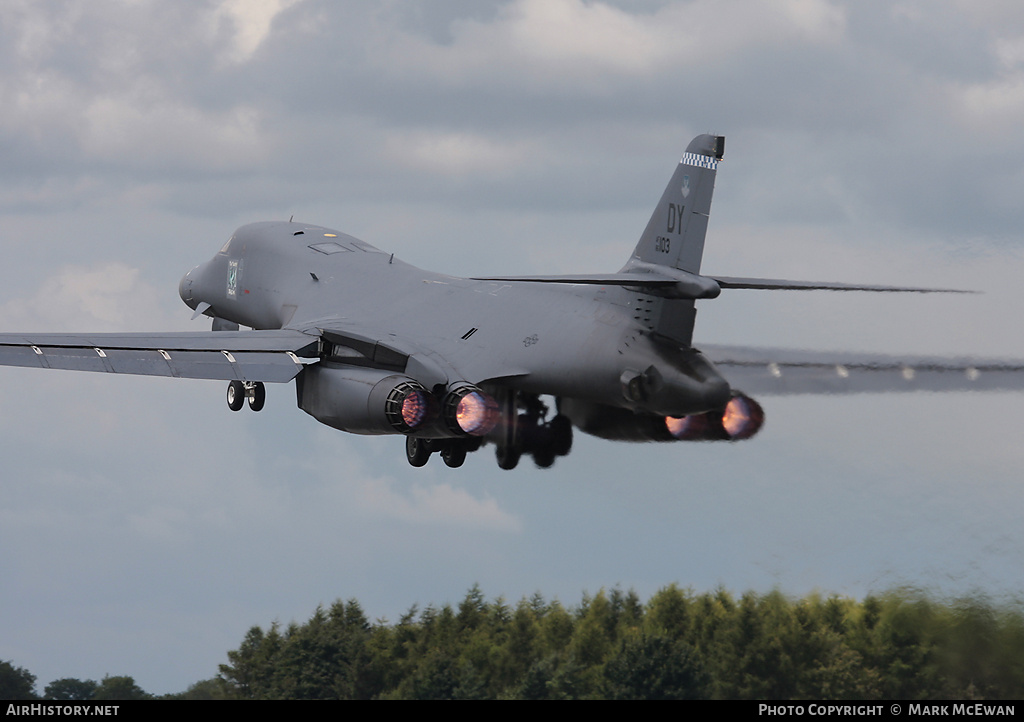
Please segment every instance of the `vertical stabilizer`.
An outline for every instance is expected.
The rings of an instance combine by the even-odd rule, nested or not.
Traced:
[[[693,139],[683,155],[631,257],[631,261],[667,266],[693,273],[699,273],[714,188],[717,166],[724,154],[725,137],[705,134]]]

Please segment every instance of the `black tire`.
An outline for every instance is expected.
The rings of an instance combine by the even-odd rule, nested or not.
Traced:
[[[442,461],[450,468],[456,468],[460,467],[464,464],[467,454],[465,446],[458,444],[448,444],[441,452]]]
[[[406,453],[409,464],[414,467],[422,467],[427,463],[431,454],[431,451],[426,440],[417,438],[410,436],[406,436]]]
[[[245,402],[246,393],[242,382],[236,380],[230,382],[227,388],[226,398],[229,409],[236,412],[242,409]]]
[[[544,469],[549,468],[554,464],[556,457],[555,451],[550,443],[542,443],[539,448],[535,449],[532,454],[536,467]]]
[[[251,410],[255,412],[261,411],[264,407],[266,399],[266,392],[264,382],[256,382],[248,396],[248,403]]]
[[[554,417],[550,423],[551,445],[556,456],[565,456],[569,454],[571,450],[573,441],[573,429],[571,421],[567,416],[559,414]]]
[[[504,470],[513,470],[518,464],[521,457],[521,451],[510,447],[505,447],[499,446],[496,451],[497,465]]]

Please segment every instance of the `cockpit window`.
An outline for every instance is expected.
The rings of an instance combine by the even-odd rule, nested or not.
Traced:
[[[308,247],[312,249],[325,254],[332,254],[346,251],[350,252],[353,250],[335,242],[325,242],[321,243],[312,244]]]
[[[231,243],[234,239],[234,236],[231,236],[225,243],[220,250],[219,253],[226,253]]]

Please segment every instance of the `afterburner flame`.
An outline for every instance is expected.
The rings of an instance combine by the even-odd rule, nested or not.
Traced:
[[[437,415],[437,406],[432,395],[418,382],[409,379],[401,382],[394,386],[389,393],[384,408],[384,412],[389,424],[397,431],[404,433],[421,428],[431,422]],[[390,378],[384,381],[390,383]]]
[[[675,438],[681,440],[687,440],[699,438],[703,435],[707,428],[707,419],[705,415],[692,415],[677,418],[669,416],[665,418],[666,427],[671,435]]]
[[[764,413],[762,408],[754,399],[741,394],[733,396],[721,412],[712,411],[681,417],[664,417],[665,428],[674,439],[688,441],[735,440],[749,439],[758,432],[764,421]]]
[[[409,429],[415,429],[422,425],[429,415],[430,407],[430,399],[426,391],[419,390],[415,390],[411,392],[402,400],[400,413],[403,421]]]
[[[459,426],[465,433],[475,436],[483,436],[492,430],[498,422],[498,406],[495,400],[488,395],[478,391],[472,391],[459,400],[456,410],[455,418]]]
[[[735,440],[750,438],[760,429],[764,419],[764,412],[758,403],[747,396],[737,395],[728,402],[722,416],[722,425],[729,438]]]

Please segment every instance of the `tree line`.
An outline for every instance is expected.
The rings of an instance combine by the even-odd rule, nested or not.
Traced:
[[[537,594],[512,605],[502,598],[489,601],[475,585],[457,606],[412,606],[397,622],[369,621],[357,599],[318,607],[306,623],[251,628],[214,677],[197,683],[175,698],[210,699],[825,699],[1018,699],[1024,697],[1024,612],[1019,602],[994,603],[982,597],[939,602],[919,593],[896,591],[855,600],[836,596],[791,598],[777,591],[736,596],[723,589],[700,594],[674,585],[661,589],[644,604],[633,591],[603,590],[570,607]],[[54,681],[43,690],[47,699],[136,699],[145,694],[130,677],[107,677],[100,683],[67,679]],[[4,662],[0,666],[0,699],[5,698],[4,681],[16,667]],[[108,697],[113,692],[135,697]]]

